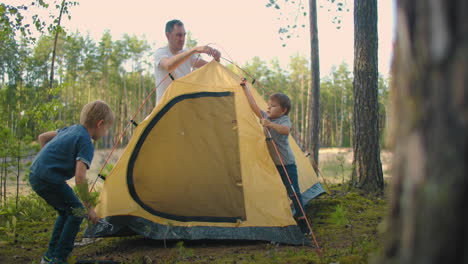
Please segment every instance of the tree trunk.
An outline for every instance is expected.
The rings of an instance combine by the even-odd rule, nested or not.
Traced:
[[[349,142],[350,140],[349,146],[353,146],[353,135],[352,131],[353,127],[352,122],[353,117],[352,116],[353,114],[350,108],[348,112],[349,113],[348,116],[349,132]]]
[[[318,35],[317,22],[317,7],[316,0],[309,0],[309,6],[311,45],[311,100],[310,104],[311,108],[310,123],[310,149],[311,157],[314,163],[318,166],[319,160],[319,150],[320,144],[319,140],[320,126],[320,80],[319,57]],[[314,168],[318,174],[317,168],[315,165]]]
[[[334,116],[334,121],[335,127],[334,125],[334,130],[332,130],[332,134],[331,138],[332,142],[332,145],[336,147],[337,145],[337,141],[336,139],[338,135],[338,113],[336,100],[338,92],[337,94],[336,91],[336,83],[333,84],[335,91],[335,92],[333,95]]]
[[[61,29],[60,30],[61,19],[63,11],[65,4],[65,0],[63,0],[61,4],[61,7],[59,16],[56,30],[55,34],[54,45],[52,55],[51,70],[49,84],[49,86],[50,90],[53,86],[54,72],[54,68],[56,53],[58,38],[59,33]]]
[[[3,159],[3,164],[2,168],[3,174],[3,199],[4,205],[6,205],[7,199],[7,179],[8,175],[7,166],[7,158],[6,155]]]
[[[398,0],[398,25],[392,83],[393,94],[392,133],[395,143],[395,155],[391,209],[388,221],[388,234],[382,257],[378,263],[422,264],[449,263],[468,263],[468,198],[467,164],[468,106],[468,22],[465,15],[468,8],[468,0],[435,0],[431,1],[415,0]]]
[[[89,81],[88,84],[88,97],[87,102],[90,102],[91,100],[91,81]]]
[[[310,140],[308,136],[307,137],[310,127],[309,122],[310,124],[310,118],[309,118],[311,110],[310,112],[311,89],[310,88],[311,86],[309,82],[307,89],[306,112],[306,118],[305,123],[306,121],[305,134],[304,151],[308,151],[310,143],[309,144]]]
[[[369,193],[382,192],[384,187],[383,176],[380,154],[378,103],[378,61],[377,57],[378,51],[377,14],[377,0],[363,0],[354,2],[354,26],[355,30],[354,59],[354,100],[353,123],[353,148],[354,152],[353,169],[351,180],[352,185]]]
[[[346,89],[344,85],[342,86],[340,90],[341,105],[340,108],[340,127],[338,137],[339,135],[338,145],[339,147],[343,147],[343,130],[344,118],[345,110],[344,112],[345,103],[344,90]]]
[[[304,142],[306,137],[305,124],[306,117],[305,112],[304,92],[304,75],[302,72],[301,77],[301,131],[300,129],[301,141],[302,149],[305,150],[304,147]]]
[[[3,176],[4,178],[3,171],[3,162],[1,167],[0,165],[0,203],[3,199]]]
[[[294,134],[295,132],[294,137],[296,140],[296,141],[300,143],[300,136],[302,136],[298,133],[300,132],[299,127],[299,121],[298,123],[299,117],[298,110],[299,106],[298,103],[295,103],[294,106],[294,115],[293,120]],[[296,87],[295,89],[296,86],[293,86],[292,87],[295,91]]]
[[[125,119],[124,124],[125,124],[130,120],[128,120],[130,116],[129,115],[129,102],[128,98],[129,94],[127,90],[126,73],[125,71],[123,74],[123,79],[124,95],[123,114],[123,115]],[[127,134],[126,132],[124,144],[126,145],[127,144],[129,139],[131,136],[131,134]],[[132,124],[130,127],[130,131],[127,132],[129,133],[133,133],[133,129],[134,127]]]
[[[21,160],[21,140],[22,139],[18,138],[18,147],[17,164],[16,182],[16,209],[18,209],[19,197],[19,190],[20,174],[21,168],[20,164]]]

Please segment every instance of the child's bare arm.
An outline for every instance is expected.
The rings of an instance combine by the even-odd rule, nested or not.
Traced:
[[[244,93],[245,93],[251,108],[257,116],[261,119],[262,117],[261,111],[257,104],[256,103],[254,98],[246,84],[245,79],[242,80],[241,86],[243,87]]]
[[[95,224],[99,220],[94,210],[93,206],[91,202],[91,198],[88,189],[88,183],[86,177],[87,165],[83,162],[79,160],[76,162],[75,177],[75,182],[77,187],[78,193],[79,198],[82,200],[88,211],[88,216],[90,221]]]
[[[50,131],[43,133],[38,136],[38,140],[40,144],[41,148],[42,148],[57,135],[57,132],[55,131]]]
[[[261,122],[264,127],[270,128],[275,130],[280,134],[284,135],[288,135],[290,131],[290,127],[274,123],[266,119],[262,119]]]

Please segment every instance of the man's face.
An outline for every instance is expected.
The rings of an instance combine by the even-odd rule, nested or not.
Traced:
[[[167,39],[168,37],[169,47],[174,50],[179,51],[183,49],[185,41],[185,37],[186,33],[184,27],[185,26],[182,26],[174,25],[173,31],[171,32],[166,33]]]

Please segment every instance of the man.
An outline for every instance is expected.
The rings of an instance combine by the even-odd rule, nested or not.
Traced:
[[[191,72],[192,68],[200,68],[208,62],[200,58],[199,54],[204,53],[212,57],[218,62],[222,54],[219,51],[208,46],[199,46],[187,50],[183,49],[185,42],[185,38],[186,32],[183,23],[179,20],[172,20],[167,22],[165,31],[168,42],[168,46],[163,47],[158,49],[155,54],[155,73],[156,85],[158,85],[156,92],[156,104],[157,104],[167,88],[172,81],[170,77],[166,78],[161,84],[159,84],[168,73],[169,71],[174,78],[177,79],[186,75]]]

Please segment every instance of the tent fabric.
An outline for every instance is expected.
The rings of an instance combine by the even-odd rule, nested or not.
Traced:
[[[307,243],[293,218],[286,190],[268,151],[263,129],[251,109],[240,84],[241,78],[214,60],[192,73],[172,82],[153,111],[135,128],[134,133],[122,155],[105,180],[96,210],[99,216],[106,219],[85,231],[87,237],[128,235],[134,233],[155,239],[235,239],[262,240],[293,244]],[[300,186],[306,202],[324,192],[308,160],[291,137],[291,147],[296,157]],[[267,105],[257,92],[252,89],[257,102],[262,109]]]

